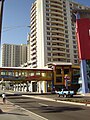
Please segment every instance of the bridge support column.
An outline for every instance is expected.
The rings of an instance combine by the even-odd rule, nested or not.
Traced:
[[[47,91],[47,81],[40,81],[40,87],[39,91],[42,93],[46,93]]]
[[[16,91],[16,84],[14,84],[14,91]]]
[[[24,93],[24,82],[23,84],[22,90]]]

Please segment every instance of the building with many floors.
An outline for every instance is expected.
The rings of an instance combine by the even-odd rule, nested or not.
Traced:
[[[2,66],[12,67],[16,67],[22,65],[20,64],[25,64],[23,63],[27,62],[27,45],[23,44],[19,45],[11,44],[3,44],[2,47]]]
[[[70,62],[75,65],[77,65],[79,64],[78,53],[77,43],[75,29],[75,23],[76,22],[72,21],[72,9],[78,8],[79,9],[87,9],[89,8],[85,6],[75,2],[71,0],[37,0],[32,4],[31,11],[31,15],[30,30],[30,34],[28,42],[28,45],[30,49],[30,52],[28,52],[29,59],[28,60],[31,65],[31,67],[35,68],[38,67],[44,67],[47,63],[52,62]]]

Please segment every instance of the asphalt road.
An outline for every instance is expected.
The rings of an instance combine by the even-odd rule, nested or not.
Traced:
[[[18,96],[12,96],[10,97],[9,95],[8,100],[12,102],[16,105],[18,105],[26,109],[27,110],[28,110],[45,118],[49,120],[90,120],[90,107],[83,106],[79,106],[68,104],[55,102],[51,101],[47,101],[43,100],[30,98],[26,97]]]

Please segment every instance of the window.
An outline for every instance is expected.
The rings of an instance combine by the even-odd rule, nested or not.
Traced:
[[[66,43],[69,43],[69,40],[66,40]]]
[[[68,69],[64,69],[64,74],[69,74],[69,69],[67,68]]]
[[[46,77],[46,73],[41,73],[42,77]]]
[[[1,75],[7,75],[5,74],[6,72],[5,71],[1,71]]]
[[[48,77],[52,77],[52,73],[51,72],[47,72],[47,75]]]
[[[76,60],[74,60],[74,63],[78,63],[78,61]]]
[[[45,19],[49,21],[49,18],[47,18]]]
[[[48,23],[47,21],[47,25],[50,25],[49,21]]]
[[[49,16],[49,13],[46,13],[46,16]]]
[[[67,62],[70,62],[70,59],[67,59]]]
[[[34,76],[34,72],[31,72],[31,76]]]
[[[74,39],[75,39],[75,36],[71,37]]]
[[[73,41],[73,44],[76,44],[76,41]]]
[[[48,56],[51,56],[51,53],[48,53]]]
[[[50,40],[50,37],[47,37],[47,40]]]
[[[25,74],[26,78],[28,75],[26,71]]]
[[[69,48],[69,44],[67,44],[66,47]]]
[[[46,3],[50,3],[48,2],[50,1],[46,0]]]
[[[65,35],[66,38],[68,38],[68,35]]]
[[[73,35],[75,35],[75,32],[72,32]]]
[[[63,22],[66,24],[67,26],[67,22]]]
[[[74,26],[73,28],[72,26],[72,30],[75,30]]]
[[[50,35],[50,32],[47,32],[47,35]]]
[[[72,6],[71,2],[70,5],[71,6]]]
[[[74,49],[74,53],[77,53],[76,49],[75,51]]]
[[[47,27],[47,30],[50,30],[50,27]]]
[[[67,54],[67,57],[70,57],[70,54]]]
[[[68,33],[67,29],[65,32],[66,33]]]
[[[23,70],[22,72],[22,76],[26,75],[25,74]]]
[[[16,76],[18,76],[18,72],[16,70],[15,75]]]
[[[51,48],[49,47],[47,47],[47,50],[51,50]]]
[[[74,58],[77,58],[77,55],[74,55]]]
[[[46,3],[46,7],[49,7],[48,3],[47,5]]]
[[[40,75],[40,71],[37,71],[36,74],[37,75],[39,76]]]
[[[68,29],[68,26],[65,26],[66,29]]]
[[[75,44],[73,47],[74,48],[76,48]]]
[[[56,77],[56,82],[62,82],[62,77]]]
[[[47,9],[45,10],[49,12],[49,9]]]
[[[51,61],[51,58],[48,58],[48,61]]]
[[[61,74],[61,69],[56,69],[56,74]]]

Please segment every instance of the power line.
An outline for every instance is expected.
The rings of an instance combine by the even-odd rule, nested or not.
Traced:
[[[27,25],[23,26],[13,26],[7,27],[3,27],[3,31],[2,32],[10,31],[10,30],[22,28],[31,27],[29,26],[25,26]]]

